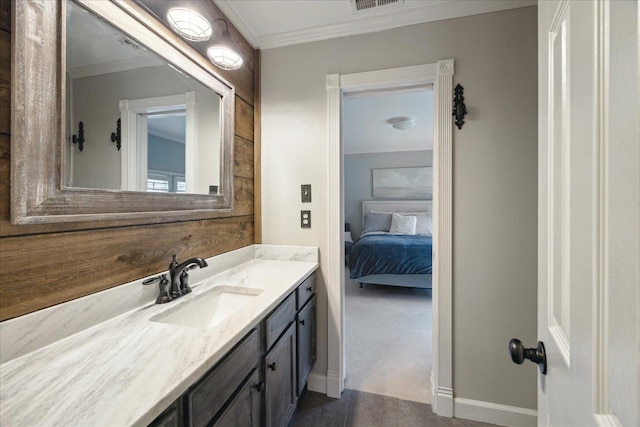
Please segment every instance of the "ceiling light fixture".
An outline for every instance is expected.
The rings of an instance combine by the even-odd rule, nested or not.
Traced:
[[[226,70],[234,70],[238,69],[243,65],[243,61],[239,47],[236,42],[234,42],[228,29],[228,25],[226,19],[219,18],[212,22],[222,21],[225,25],[225,28],[221,36],[213,40],[212,45],[207,50],[207,54],[210,60],[217,66]]]
[[[204,41],[209,40],[212,34],[212,27],[208,20],[201,15],[191,9],[180,7],[176,7],[168,10],[167,15],[167,19],[172,29],[187,40],[196,41]]]
[[[406,130],[412,127],[416,124],[416,120],[409,117],[397,117],[391,119],[386,122],[390,124],[391,124],[394,129],[401,130]]]

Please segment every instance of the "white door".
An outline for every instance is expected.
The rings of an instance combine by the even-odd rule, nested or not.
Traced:
[[[546,348],[548,367],[546,375],[538,374],[538,425],[571,426],[607,425],[640,426],[639,400],[640,356],[640,148],[638,94],[638,2],[633,0],[596,1],[592,0],[538,1],[539,97],[539,172],[538,333]]]

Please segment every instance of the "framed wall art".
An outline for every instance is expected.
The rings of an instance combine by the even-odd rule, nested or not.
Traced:
[[[373,195],[374,198],[392,198],[415,199],[432,199],[433,187],[433,167],[412,167],[410,168],[396,168],[372,169]]]

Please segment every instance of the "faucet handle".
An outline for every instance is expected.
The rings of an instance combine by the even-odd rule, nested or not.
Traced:
[[[192,290],[190,286],[189,285],[189,279],[188,270],[191,268],[186,268],[181,272],[180,279],[180,290],[183,295],[191,292]]]
[[[159,282],[159,294],[156,300],[156,304],[161,304],[166,303],[172,300],[172,298],[169,292],[169,281],[164,274],[147,279],[141,284],[145,285],[149,285],[156,282]]]

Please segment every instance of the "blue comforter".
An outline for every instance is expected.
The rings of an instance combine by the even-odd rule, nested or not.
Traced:
[[[371,234],[360,238],[351,249],[349,254],[348,265],[350,269],[350,279],[356,279],[363,276],[375,274],[432,274],[432,236],[407,235]]]

